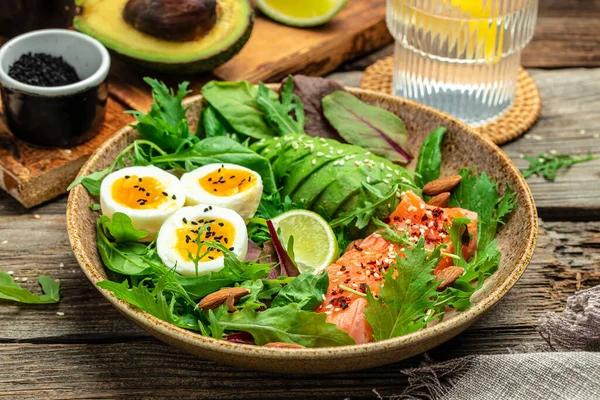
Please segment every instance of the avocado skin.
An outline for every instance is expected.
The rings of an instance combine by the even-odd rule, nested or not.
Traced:
[[[243,35],[232,45],[219,52],[206,57],[191,61],[170,63],[164,62],[146,60],[125,54],[105,43],[100,35],[91,35],[87,30],[83,21],[77,15],[73,21],[73,26],[76,30],[94,37],[104,45],[106,46],[112,56],[123,61],[141,68],[177,75],[193,74],[211,71],[229,60],[239,53],[249,39],[253,28],[255,16],[254,11],[251,11],[248,20],[248,25]]]

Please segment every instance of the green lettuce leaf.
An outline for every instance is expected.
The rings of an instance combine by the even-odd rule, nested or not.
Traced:
[[[335,324],[326,322],[326,315],[322,313],[316,313],[301,310],[299,304],[290,304],[286,306],[273,308],[259,312],[246,308],[234,313],[223,313],[219,322],[220,326],[229,331],[241,331],[250,333],[258,346],[273,342],[295,343],[310,348],[349,345],[356,343],[347,333],[337,328]]]
[[[137,230],[132,224],[131,218],[127,215],[120,212],[113,213],[112,219],[106,216],[100,216],[100,223],[106,228],[116,243],[132,242],[136,242],[144,237],[148,236],[148,232]]]
[[[273,131],[276,131],[279,135],[283,135],[291,133],[303,133],[305,121],[303,105],[298,96],[293,93],[293,87],[292,78],[289,76],[283,85],[281,95],[281,102],[278,98],[273,99],[271,92],[263,83],[259,83],[257,102],[264,114],[265,119],[271,126]]]

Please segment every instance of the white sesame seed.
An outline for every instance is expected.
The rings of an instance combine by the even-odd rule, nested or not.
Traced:
[[[396,197],[399,198],[401,197],[401,194],[398,190],[396,193]]]
[[[550,154],[554,155],[558,153],[557,152],[555,149],[551,149],[550,152]]]
[[[394,171],[396,175],[400,175],[400,172],[398,170],[394,170]]]
[[[417,210],[417,208],[416,207],[411,205],[411,206],[408,207],[408,211],[411,212],[413,212]]]
[[[25,277],[21,279],[23,282],[27,281],[28,279],[29,278]]]
[[[15,277],[14,280],[14,281],[18,281],[21,279],[19,277]]]
[[[357,166],[362,166],[363,164],[363,163],[357,160],[358,161],[354,161],[354,164]]]
[[[531,139],[531,137],[532,139],[531,134],[525,134],[524,137],[526,139]]]
[[[522,153],[520,153],[519,156],[519,158],[523,159],[524,158],[524,154]]]
[[[64,267],[64,263],[61,262],[59,265],[60,268],[63,268]]]
[[[72,150],[70,149],[65,149],[62,151],[68,155],[72,154]]]
[[[342,159],[343,160],[339,160],[339,165],[342,166],[344,165],[345,161]]]
[[[367,155],[373,154],[369,151],[364,154]]]
[[[593,138],[597,139],[600,138],[600,133],[595,133],[594,135],[593,133]]]
[[[8,271],[6,272],[10,275],[13,275],[14,273],[14,271],[10,270],[12,271]]]
[[[357,156],[356,155],[352,155],[348,158],[353,159]]]
[[[383,170],[385,169],[385,164],[383,163],[380,164],[380,169]]]
[[[537,141],[541,141],[543,138],[541,136],[537,135],[532,135],[532,138]]]
[[[390,171],[390,172],[394,170],[389,166],[387,166],[386,169]]]
[[[56,315],[60,316],[64,316],[66,314],[63,312],[56,312]]]
[[[291,142],[291,144],[292,148],[297,149],[298,149],[299,145],[298,142],[294,141],[295,142]]]
[[[343,152],[343,150],[339,150],[338,149],[337,154],[341,155]]]
[[[322,298],[324,302],[326,299],[326,298],[325,294],[322,294]]]
[[[371,179],[368,175],[366,178],[366,182],[369,183],[371,182]]]
[[[346,161],[350,160],[350,158],[347,154],[344,158],[345,161],[346,159]]]
[[[315,165],[317,161],[318,160],[314,159],[311,161],[312,165]]]
[[[379,273],[376,272],[372,275],[377,279],[381,278],[380,277]]]
[[[326,140],[323,138],[319,138],[319,139],[322,143],[326,143]]]
[[[383,181],[385,184],[389,184],[391,182],[387,179],[383,179]]]
[[[336,307],[332,310],[336,312],[337,312],[341,310],[341,308],[337,307]]]
[[[274,137],[274,140],[277,141],[279,140],[279,137]]]
[[[335,274],[338,276],[339,276],[343,275],[343,272],[341,271],[339,271]]]
[[[269,153],[270,149],[268,148],[266,148],[263,152],[264,154]]]
[[[325,306],[325,309],[329,309],[334,307],[333,306],[332,304],[327,304],[329,305]]]
[[[582,135],[584,135],[586,132],[586,130],[583,129],[578,132]]]
[[[353,287],[357,288],[358,286],[358,284],[357,283],[353,283],[352,286]]]
[[[391,178],[394,176],[391,174],[387,174],[386,176],[387,178]]]
[[[322,152],[317,152],[316,156],[317,155],[319,157],[323,156],[325,154]]]
[[[369,270],[368,269],[365,273],[366,276],[370,276],[371,275],[371,271]]]
[[[411,223],[411,220],[410,219],[406,219],[405,222],[407,225]],[[411,211],[410,208],[409,211]]]
[[[337,166],[339,163],[339,161],[337,160],[333,162],[333,166]]]
[[[8,240],[4,240],[3,242],[2,240],[2,244],[7,244],[8,242]]]
[[[42,217],[38,214],[35,214],[34,217],[35,219],[39,219]]]
[[[328,154],[329,155],[325,155],[325,158],[330,159],[332,158],[332,156]]]

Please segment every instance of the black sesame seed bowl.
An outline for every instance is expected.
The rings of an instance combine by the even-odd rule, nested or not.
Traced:
[[[74,31],[59,29],[49,29],[30,32],[16,37],[9,41],[0,48],[0,88],[2,99],[3,116],[10,130],[15,137],[31,144],[44,147],[70,147],[78,145],[90,139],[98,133],[104,120],[108,90],[107,78],[110,67],[110,56],[105,47],[96,40],[86,35]]]

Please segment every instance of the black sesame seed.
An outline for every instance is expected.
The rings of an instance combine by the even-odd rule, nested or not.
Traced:
[[[172,195],[172,199],[175,200],[176,200],[176,195]]]
[[[142,182],[142,178],[140,176],[138,179],[139,182]]]
[[[191,221],[191,224],[193,225],[197,225],[199,224],[195,221]]]
[[[213,256],[209,256],[208,257],[210,260],[214,260],[214,257]]]
[[[210,209],[206,208],[205,207],[204,212],[208,212],[209,210]]]
[[[233,251],[234,249],[233,245],[232,247],[229,248],[230,251]]]
[[[168,197],[168,193],[166,192],[162,192],[163,195]]]
[[[129,175],[125,175],[125,179],[129,179],[131,177]]]
[[[224,223],[220,222],[217,224],[221,227],[225,226],[224,225]]]
[[[184,218],[182,218],[182,221],[187,224],[187,220],[184,216]]]
[[[208,209],[211,210],[213,209],[212,206],[209,206]],[[214,222],[214,220],[210,221],[213,222]]]
[[[228,243],[228,238],[226,237],[225,236],[224,241],[227,245]]]
[[[208,181],[211,182],[212,181],[212,177],[209,177]]]
[[[150,194],[149,192],[146,192],[146,195],[147,197],[151,195]]]

